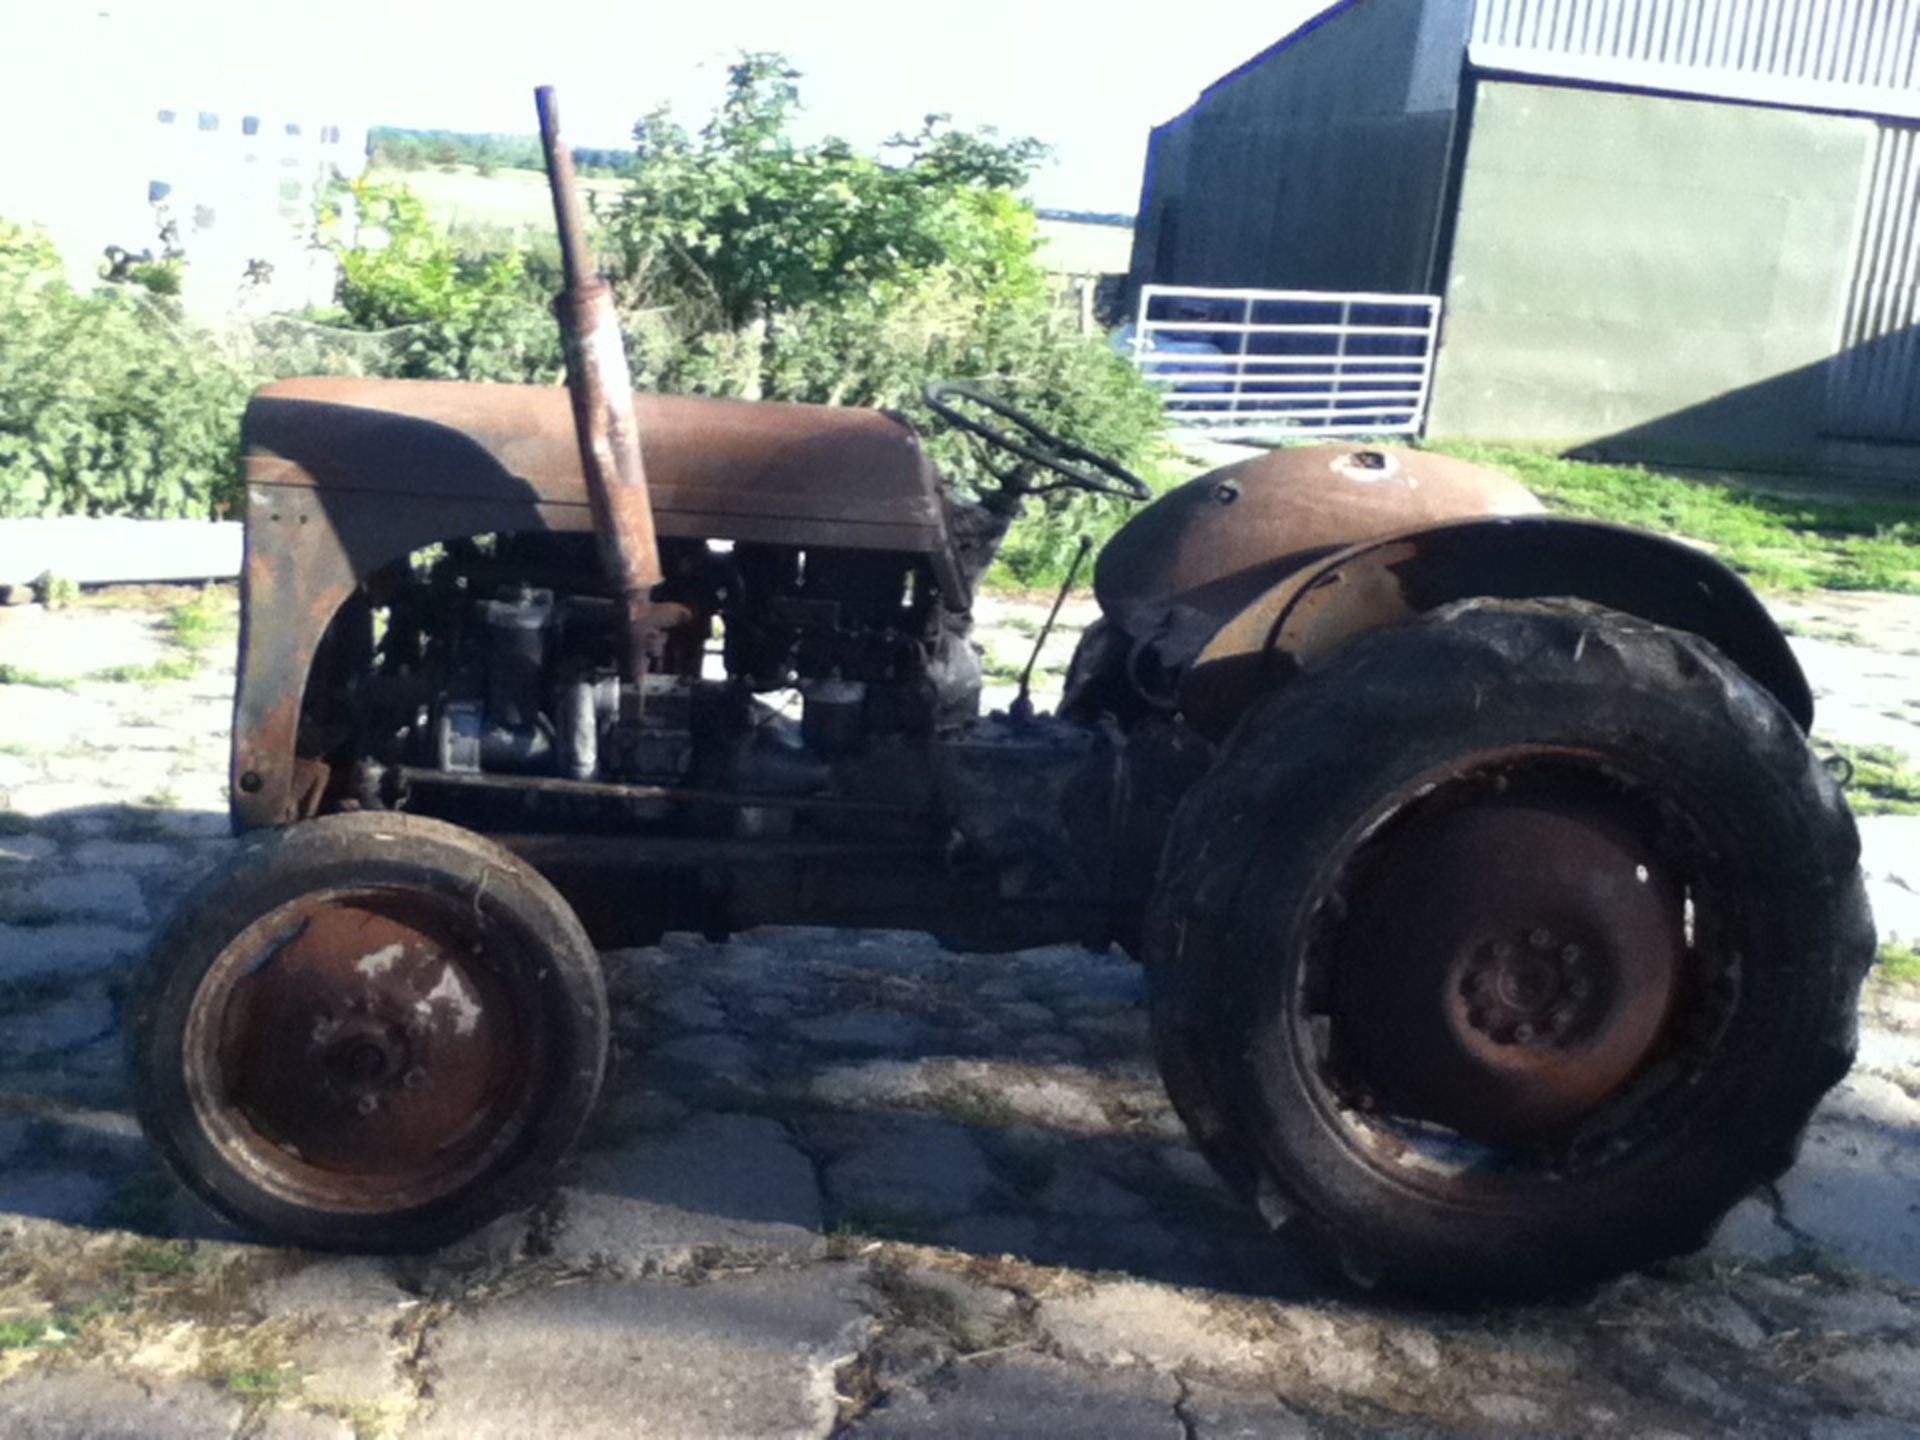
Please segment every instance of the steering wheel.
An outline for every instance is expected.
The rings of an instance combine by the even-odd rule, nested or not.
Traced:
[[[1143,480],[1113,460],[1053,434],[1028,415],[984,389],[963,382],[946,381],[927,384],[922,396],[929,409],[948,423],[1059,477],[1044,485],[1021,486],[1016,493],[1041,495],[1068,488],[1142,502],[1152,498],[1151,490]],[[1017,433],[1011,433],[974,414],[965,413],[950,402],[957,399],[1011,422]]]

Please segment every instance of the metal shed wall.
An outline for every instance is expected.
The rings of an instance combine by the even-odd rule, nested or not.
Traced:
[[[1601,445],[1614,453],[1681,463],[1782,469],[1817,463],[1832,358],[1847,319],[1862,205],[1881,127],[1870,119],[1563,86],[1482,79],[1478,86],[1461,195],[1430,433]]]
[[[1920,446],[1920,126],[1882,122],[1878,127],[1841,350],[1829,370],[1826,429],[1830,447]],[[1872,468],[1874,456],[1862,454],[1835,458]]]
[[[1429,285],[1471,0],[1350,0],[1213,85],[1188,111],[1157,130],[1151,140],[1131,272],[1134,283],[1409,291]]]

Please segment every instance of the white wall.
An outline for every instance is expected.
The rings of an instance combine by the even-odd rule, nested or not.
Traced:
[[[318,188],[336,172],[351,178],[365,166],[366,124],[311,94],[293,97],[258,94],[245,75],[187,72],[173,66],[134,16],[49,6],[8,24],[10,43],[0,45],[0,126],[12,139],[0,171],[0,217],[36,225],[51,234],[79,288],[96,283],[107,245],[161,253],[155,195],[174,222],[186,261],[183,298],[190,310],[209,319],[231,311],[288,308],[330,300],[335,272],[330,256],[311,247],[312,206]],[[250,261],[271,266],[270,284],[242,284]]]

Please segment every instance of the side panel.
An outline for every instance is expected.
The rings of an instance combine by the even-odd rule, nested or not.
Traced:
[[[1447,313],[1429,434],[1603,445],[1609,454],[1687,464],[1792,468],[1816,455],[1827,363],[1839,345],[1866,169],[1876,128],[1871,120],[1485,78],[1477,90],[1446,295]]]
[[[1511,599],[1576,598],[1704,637],[1775,695],[1802,731],[1812,726],[1812,692],[1783,635],[1743,580],[1711,557],[1665,538],[1622,527],[1545,516],[1467,522],[1406,533],[1351,548],[1277,584],[1220,630],[1187,672],[1180,690],[1180,707],[1192,726],[1210,737],[1223,736],[1251,700],[1359,633],[1412,618],[1457,600],[1479,597]]]

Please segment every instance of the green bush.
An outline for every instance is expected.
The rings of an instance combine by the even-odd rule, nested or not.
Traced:
[[[464,379],[538,383],[556,381],[564,370],[558,332],[538,278],[517,249],[477,257],[462,254],[447,232],[430,218],[423,203],[403,186],[360,180],[343,186],[344,194],[322,203],[320,233],[339,261],[338,318],[355,330],[391,332],[392,346],[373,365],[372,372],[398,378]],[[373,230],[381,243],[343,243],[333,235],[344,221],[342,198],[350,200],[360,231]]]
[[[228,508],[237,494],[237,418],[255,378],[225,358],[206,337],[185,327],[151,293],[136,287],[110,287],[89,295],[76,294],[64,281],[57,255],[46,238],[0,220],[0,516],[84,515],[208,516]]]
[[[690,134],[661,111],[640,121],[623,197],[600,218],[602,255],[613,273],[638,386],[659,391],[884,407],[908,413],[930,436],[930,450],[963,486],[995,483],[972,443],[941,431],[919,399],[922,385],[937,378],[977,379],[1064,435],[1151,475],[1161,457],[1163,418],[1156,394],[1100,337],[1077,334],[1038,262],[1034,212],[1015,192],[1044,151],[1035,141],[954,131],[937,115],[875,157],[836,140],[801,145],[789,133],[798,104],[797,77],[776,55],[748,54],[734,68],[727,97],[709,124]],[[84,298],[61,284],[50,248],[16,231],[0,232],[0,512],[208,514],[234,491],[237,420],[250,384],[271,376],[310,372],[549,383],[562,376],[561,346],[548,301],[558,286],[554,254],[480,248],[450,235],[404,185],[358,181],[322,204],[317,233],[342,267],[334,309],[254,323],[245,360],[236,362],[131,286]],[[1003,578],[1031,585],[1056,579],[1079,534],[1109,532],[1126,506],[1062,494],[1034,504],[1005,551]],[[444,163],[450,136],[394,138],[419,164]]]

